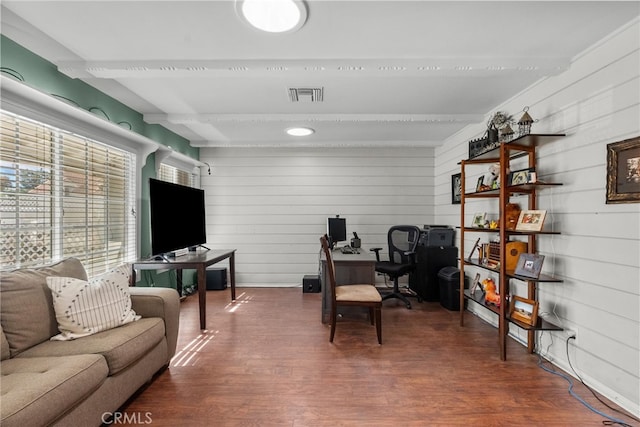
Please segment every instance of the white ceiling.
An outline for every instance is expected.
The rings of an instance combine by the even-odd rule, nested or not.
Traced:
[[[236,15],[234,0],[200,1],[130,1],[124,0],[26,1],[2,0],[2,34],[57,65],[62,72],[81,79],[143,114],[146,122],[160,124],[190,140],[193,146],[298,146],[302,145],[435,146],[468,124],[477,124],[481,134],[486,113],[541,78],[566,71],[575,56],[640,14],[640,2],[574,1],[499,2],[326,0],[306,2],[308,13],[306,24],[296,32],[281,34],[264,33],[250,27]],[[323,102],[290,102],[288,88],[324,88]],[[285,135],[285,128],[302,125],[314,128],[316,133],[303,139]]]

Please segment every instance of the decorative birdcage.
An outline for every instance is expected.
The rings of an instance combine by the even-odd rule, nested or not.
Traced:
[[[531,126],[534,121],[528,112],[529,107],[528,106],[523,109],[524,114],[523,115],[518,122],[518,130],[520,136],[527,135],[531,133]]]

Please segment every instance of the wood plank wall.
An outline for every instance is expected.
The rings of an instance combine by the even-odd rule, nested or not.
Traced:
[[[358,234],[364,247],[386,247],[386,232],[391,225],[406,223],[420,225],[431,223],[433,218],[433,148],[332,148],[201,148],[201,160],[211,165],[212,175],[202,174],[202,186],[206,192],[208,246],[219,248],[237,248],[236,275],[239,286],[301,286],[303,276],[318,273],[319,237],[326,232],[327,218],[337,215],[346,219],[349,240],[355,230]]]
[[[542,314],[577,332],[577,340],[569,345],[571,362],[588,384],[635,414],[639,414],[640,390],[640,204],[606,204],[606,144],[640,135],[640,28],[636,20],[575,58],[569,70],[559,75],[542,80],[505,103],[496,107],[495,111],[506,111],[519,118],[524,106],[530,106],[529,112],[538,122],[533,125],[533,132],[565,133],[569,136],[539,150],[538,177],[543,180],[563,182],[565,186],[540,193],[539,208],[548,210],[547,222],[563,234],[539,239],[539,251],[546,256],[542,270],[564,278],[562,284],[542,284],[539,288]],[[459,223],[459,207],[450,204],[450,175],[459,171],[458,160],[468,157],[468,140],[478,137],[483,130],[481,124],[464,129],[436,150],[436,222]],[[565,346],[566,332],[542,335],[539,350],[555,363],[569,371]],[[469,214],[485,211],[497,218],[496,206],[487,201],[479,201],[464,211]],[[511,281],[516,294],[526,294],[523,282]],[[512,326],[511,334],[525,338],[523,331]],[[475,184],[475,176],[467,184],[469,192]],[[487,316],[486,310],[478,309],[478,315]]]

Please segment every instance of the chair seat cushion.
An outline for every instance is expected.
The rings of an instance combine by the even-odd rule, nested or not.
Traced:
[[[336,301],[344,302],[348,301],[367,302],[381,302],[382,298],[379,292],[374,286],[365,284],[359,285],[345,285],[336,287]]]
[[[376,271],[381,273],[386,274],[393,276],[401,276],[410,272],[415,268],[415,264],[400,264],[394,263],[387,261],[376,262],[375,269]]]

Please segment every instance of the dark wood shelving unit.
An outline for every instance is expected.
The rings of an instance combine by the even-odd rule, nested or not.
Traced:
[[[478,290],[472,295],[468,290],[460,294],[460,324],[464,326],[465,299],[472,301],[496,314],[498,318],[500,356],[502,360],[506,360],[506,340],[509,330],[508,325],[512,324],[527,331],[527,345],[529,352],[533,352],[535,345],[535,331],[548,330],[562,330],[562,328],[539,316],[535,325],[530,325],[509,317],[510,280],[524,281],[527,285],[526,299],[537,301],[537,286],[542,283],[561,283],[562,280],[547,274],[542,274],[537,278],[516,275],[514,271],[506,269],[506,244],[512,236],[526,237],[529,253],[537,253],[537,239],[549,235],[559,235],[559,231],[525,231],[508,229],[504,213],[511,197],[526,197],[526,209],[537,210],[537,193],[545,189],[561,186],[561,183],[553,183],[540,181],[515,185],[508,185],[507,178],[511,160],[526,157],[530,168],[536,168],[536,155],[537,148],[561,138],[565,134],[529,134],[501,144],[491,150],[469,159],[461,161],[461,179],[466,180],[466,168],[496,163],[500,165],[499,188],[482,191],[463,193],[461,199],[461,217],[460,228],[461,232],[460,255],[468,257],[460,260],[461,279],[460,288],[464,289],[464,267],[473,267],[493,272],[499,276],[498,290],[501,300],[499,306],[485,303],[483,292]],[[499,235],[500,259],[497,267],[491,267],[469,257],[465,252],[465,233],[494,233]],[[497,199],[499,206],[499,227],[494,229],[465,226],[465,205],[469,199]]]

